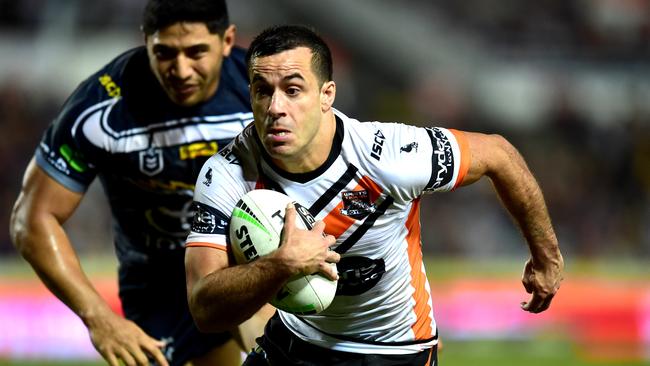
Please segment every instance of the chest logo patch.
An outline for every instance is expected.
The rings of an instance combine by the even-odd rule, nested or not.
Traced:
[[[370,202],[370,198],[367,190],[362,190],[358,191],[346,191],[342,192],[342,198],[344,207],[340,210],[341,214],[351,217],[357,220],[363,219],[376,210],[376,208],[374,204]]]
[[[161,172],[164,166],[163,159],[162,149],[158,149],[151,146],[150,148],[139,153],[139,163],[141,172],[149,176],[153,176]]]

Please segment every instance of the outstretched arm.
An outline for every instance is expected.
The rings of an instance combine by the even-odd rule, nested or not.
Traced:
[[[185,260],[188,300],[191,312],[198,328],[205,332],[218,332],[233,329],[256,313],[262,306],[270,301],[273,297],[292,276],[300,274],[311,274],[319,271],[331,279],[336,279],[337,275],[326,263],[339,261],[341,255],[328,249],[336,241],[332,235],[323,235],[324,223],[318,221],[311,230],[300,230],[295,225],[296,211],[291,204],[286,210],[284,229],[279,249],[248,264],[229,266],[228,257],[225,251],[204,247],[187,247]]]
[[[556,236],[553,229],[541,189],[519,152],[507,140],[500,136],[465,132],[471,155],[471,159],[468,171],[462,185],[470,184],[478,180],[484,175],[490,178],[502,202],[520,228],[528,244],[531,256],[525,265],[522,282],[527,292],[532,294],[530,301],[521,303],[522,309],[536,314],[547,309],[560,286],[564,264]]]
[[[52,179],[32,160],[25,173],[22,189],[12,211],[10,230],[13,243],[22,256],[27,260],[44,283],[55,295],[80,317],[89,329],[91,339],[95,347],[111,366],[117,366],[120,359],[127,365],[149,365],[147,355],[154,358],[159,365],[168,365],[159,349],[163,343],[147,336],[137,325],[115,314],[97,292],[83,271],[78,258],[62,226],[76,208],[84,195],[70,191]]]

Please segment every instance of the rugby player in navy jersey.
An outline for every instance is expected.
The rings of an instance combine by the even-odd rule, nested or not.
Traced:
[[[243,50],[235,46],[235,25],[230,25],[225,0],[149,0],[144,10],[142,23],[145,45],[123,53],[82,82],[67,100],[44,135],[24,175],[23,186],[12,213],[11,234],[16,247],[51,291],[84,321],[94,346],[110,365],[149,365],[151,360],[160,365],[182,365],[190,361],[195,365],[240,365],[241,344],[252,343],[251,338],[262,333],[262,325],[249,324],[249,335],[236,330],[204,335],[196,330],[187,306],[184,267],[184,241],[189,230],[192,216],[191,205],[194,185],[203,162],[236,135],[252,120]],[[75,211],[90,184],[97,176],[101,181],[112,211],[116,253],[119,263],[119,293],[126,319],[113,313],[83,271],[63,225]]]
[[[333,107],[336,94],[330,49],[310,28],[299,26],[278,26],[267,29],[253,40],[247,54],[254,121],[233,142],[206,162],[196,184],[194,222],[187,240],[186,267],[190,308],[200,329],[216,331],[230,328],[253,314],[273,297],[292,276],[319,272],[331,279],[338,279],[336,296],[328,308],[317,314],[297,315],[279,310],[266,326],[264,337],[257,338],[260,348],[248,356],[245,365],[374,365],[437,365],[438,333],[433,309],[436,298],[431,294],[423,262],[420,219],[421,197],[430,193],[452,191],[486,177],[493,183],[497,194],[517,223],[530,250],[522,281],[529,298],[521,304],[522,310],[538,314],[548,308],[562,280],[563,260],[540,187],[519,152],[503,137],[436,127],[421,128],[398,123],[360,122]],[[312,230],[300,230],[295,225],[296,209],[290,205],[286,210],[284,229],[279,249],[248,264],[234,265],[228,257],[227,229],[209,223],[227,221],[240,196],[256,188],[274,189],[287,194],[309,210],[317,221]],[[204,185],[202,175],[209,175],[213,183]],[[328,264],[337,263],[336,271]]]

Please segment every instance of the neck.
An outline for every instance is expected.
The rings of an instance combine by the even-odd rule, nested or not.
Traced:
[[[290,160],[283,160],[273,159],[274,163],[280,168],[287,172],[296,174],[312,172],[317,169],[327,161],[332,147],[336,130],[336,117],[331,109],[323,115],[319,130],[314,139],[310,142],[308,151]]]

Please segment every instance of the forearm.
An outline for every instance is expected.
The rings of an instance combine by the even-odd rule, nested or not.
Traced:
[[[528,244],[533,261],[544,265],[551,264],[560,265],[561,257],[557,240],[545,202],[542,192],[540,187],[521,156],[513,146],[505,142],[501,144],[502,164],[500,168],[491,170],[488,174],[501,200],[521,230]]]
[[[280,263],[271,256],[267,256],[251,263],[224,268],[213,272],[197,281],[189,294],[189,304],[192,315],[199,329],[206,332],[217,332],[232,329],[248,319],[264,305],[268,303],[279,291],[291,275]]]

